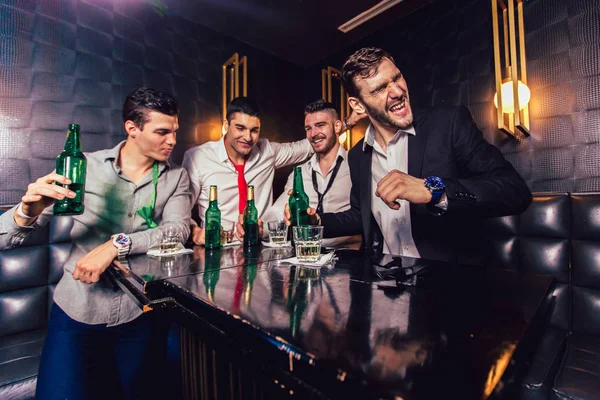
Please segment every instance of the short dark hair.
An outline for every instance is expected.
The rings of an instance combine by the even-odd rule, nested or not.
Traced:
[[[151,88],[144,87],[140,87],[129,93],[124,101],[122,114],[124,123],[130,119],[141,131],[145,123],[149,121],[148,111],[156,111],[171,116],[178,115],[179,111],[178,103],[171,95]]]
[[[374,75],[377,67],[385,57],[387,59],[395,64],[393,57],[387,52],[379,48],[367,47],[359,50],[352,54],[343,65],[341,79],[344,87],[349,96],[354,97],[359,97],[359,92],[354,81],[355,77],[366,78]]]
[[[339,119],[338,113],[336,109],[333,104],[329,102],[322,99],[318,99],[305,106],[304,113],[306,115],[315,113],[321,111],[329,111],[333,113],[335,120]]]
[[[246,97],[238,97],[234,99],[227,105],[226,116],[227,121],[230,122],[233,115],[234,114],[239,112],[248,115],[252,117],[260,118],[260,110],[256,104],[253,101]]]

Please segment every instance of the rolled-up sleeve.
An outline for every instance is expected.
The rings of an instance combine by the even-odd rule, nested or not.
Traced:
[[[275,155],[275,168],[279,168],[303,162],[313,155],[314,151],[307,138],[299,141],[286,143],[280,143],[270,142],[270,145]]]

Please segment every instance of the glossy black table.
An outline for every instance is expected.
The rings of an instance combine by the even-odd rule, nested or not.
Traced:
[[[312,398],[435,399],[444,397],[466,399],[510,398],[526,370],[552,306],[554,278],[505,270],[466,266],[400,257],[383,259],[368,257],[355,250],[340,250],[335,265],[314,269],[281,262],[294,254],[291,249],[258,248],[246,250],[239,246],[209,252],[198,246],[192,254],[157,258],[140,256],[130,259],[131,274],[127,277],[111,269],[112,276],[148,311],[164,312],[180,321],[182,328],[182,353],[185,394],[187,398]]]

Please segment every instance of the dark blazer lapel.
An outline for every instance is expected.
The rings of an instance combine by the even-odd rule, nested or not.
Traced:
[[[363,233],[365,238],[365,242],[369,243],[372,235],[371,228],[371,201],[372,179],[371,175],[372,153],[372,147],[367,145],[361,155],[362,155],[360,165],[360,185],[361,191],[360,195],[361,213],[363,228]]]
[[[408,174],[412,176],[420,178],[422,173],[423,161],[427,137],[427,127],[425,115],[417,111],[414,111],[414,116],[413,125],[417,135],[409,135],[408,142]]]

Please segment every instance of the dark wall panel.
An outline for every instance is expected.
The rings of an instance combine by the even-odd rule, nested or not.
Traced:
[[[51,171],[57,154],[61,151],[68,123],[75,122],[81,125],[84,151],[93,151],[112,146],[125,138],[121,116],[121,108],[125,95],[137,86],[146,85],[171,93],[178,99],[181,108],[177,147],[171,158],[178,164],[189,147],[220,138],[221,114],[221,64],[235,52],[249,57],[248,93],[255,98],[263,110],[263,137],[281,141],[302,139],[303,72],[301,68],[185,19],[158,12],[149,1],[137,0],[0,0],[0,205],[17,204],[26,189],[27,183]],[[276,191],[281,191],[287,176],[282,172],[276,176]]]

